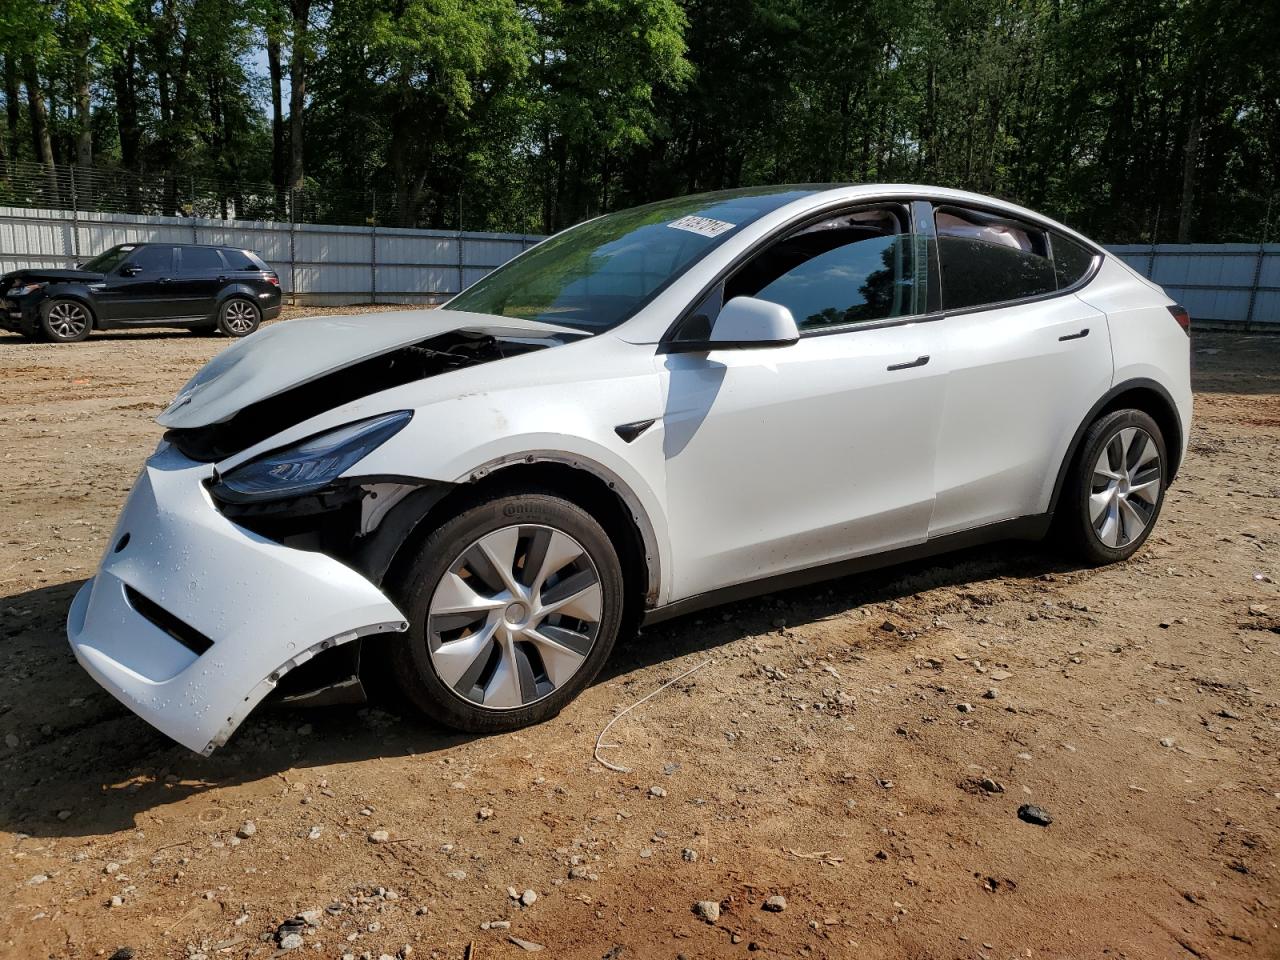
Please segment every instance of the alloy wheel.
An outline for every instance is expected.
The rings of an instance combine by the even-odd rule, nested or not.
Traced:
[[[1143,428],[1130,426],[1119,430],[1102,448],[1093,469],[1089,502],[1089,513],[1094,532],[1103,545],[1114,548],[1124,547],[1142,535],[1154,518],[1159,502],[1162,473],[1159,450],[1153,438]]]
[[[485,709],[504,710],[525,707],[550,695],[575,677],[588,657],[600,627],[602,599],[600,576],[594,562],[577,539],[545,525],[523,524],[501,528],[476,539],[453,561],[432,594],[427,617],[428,647],[433,667],[443,683],[464,699]]]
[[[87,310],[79,304],[67,302],[53,304],[48,313],[48,327],[59,339],[71,339],[80,336],[88,327],[90,321]]]
[[[224,307],[224,321],[227,328],[237,334],[245,334],[252,330],[256,319],[255,310],[252,305],[240,300],[233,300]]]

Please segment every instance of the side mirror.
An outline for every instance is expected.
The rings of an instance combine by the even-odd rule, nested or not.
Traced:
[[[794,345],[799,339],[798,328],[790,310],[786,307],[772,302],[751,297],[740,296],[731,300],[723,306],[715,319],[709,334],[705,339],[672,341],[667,348],[673,352],[701,352],[724,349],[746,349]]]
[[[132,277],[138,275],[141,271],[141,267],[135,264],[129,263],[125,263],[119,270],[119,274],[126,277]]]

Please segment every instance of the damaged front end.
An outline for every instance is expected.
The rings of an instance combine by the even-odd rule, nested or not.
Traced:
[[[97,574],[77,595],[68,616],[68,636],[77,659],[106,689],[155,727],[191,749],[206,754],[225,742],[254,706],[275,689],[293,702],[337,702],[359,696],[360,638],[408,629],[403,614],[380,587],[392,559],[414,526],[453,486],[410,476],[358,476],[357,464],[411,421],[413,410],[397,410],[349,423],[235,462],[234,457],[301,423],[363,397],[465,367],[556,345],[582,335],[542,324],[496,328],[481,324],[438,330],[450,320],[437,311],[417,330],[399,314],[390,326],[370,325],[365,336],[350,322],[296,321],[267,329],[225,351],[192,380],[160,420],[170,429],[135,484]],[[307,350],[309,335],[325,336],[320,349]],[[351,349],[335,352],[332,339],[346,340]],[[265,346],[247,351],[260,336]],[[287,337],[272,331],[292,327]]]

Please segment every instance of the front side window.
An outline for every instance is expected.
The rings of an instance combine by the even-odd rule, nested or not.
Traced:
[[[935,219],[941,275],[943,309],[954,310],[999,303],[1056,292],[1058,284],[1047,236],[1043,230],[1005,218],[977,211],[941,206],[935,213]]]
[[[137,248],[133,245],[126,244],[113,247],[84,263],[80,269],[104,274],[109,273],[124,263]]]
[[[138,248],[134,248],[127,261],[128,265],[138,268],[141,274],[147,275],[171,273],[173,264],[173,247],[161,245],[149,245]]]
[[[808,226],[780,240],[752,260],[725,283],[724,302],[739,296],[752,296],[788,307],[802,332],[928,313],[927,252],[912,234],[906,208],[894,204],[842,214]]]
[[[542,321],[596,333],[613,328],[632,316],[659,292],[731,236],[756,219],[812,192],[801,187],[780,191],[752,189],[681,198],[609,214],[556,235],[483,278],[447,303],[449,309]]]

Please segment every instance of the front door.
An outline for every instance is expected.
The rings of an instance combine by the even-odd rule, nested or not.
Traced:
[[[941,350],[939,324],[928,319],[927,259],[903,206],[860,209],[795,231],[753,259],[713,293],[712,300],[748,294],[789,307],[801,331],[801,340],[792,346],[665,354],[666,405],[663,420],[670,533],[674,558],[672,601],[737,583],[924,542],[932,509],[934,453],[947,365]],[[714,302],[696,314],[718,312]]]
[[[174,277],[174,249],[172,245],[160,244],[148,244],[134,249],[123,263],[111,274],[107,276],[100,289],[95,289],[95,302],[101,319],[108,322],[150,322],[165,318],[164,300]]]

